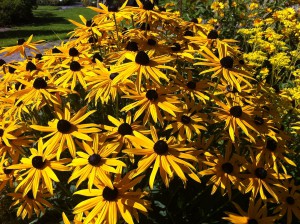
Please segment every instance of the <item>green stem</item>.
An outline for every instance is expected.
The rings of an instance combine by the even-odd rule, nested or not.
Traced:
[[[119,35],[117,22],[115,13],[113,13],[113,16],[115,24],[116,29],[117,41],[117,46],[118,50],[120,50],[119,43],[120,43],[120,39]]]

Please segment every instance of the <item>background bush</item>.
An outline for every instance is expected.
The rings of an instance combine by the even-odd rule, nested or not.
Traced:
[[[1,0],[0,9],[0,26],[5,26],[15,24],[19,24],[28,22],[32,21],[33,17],[32,9],[36,6],[36,0]]]

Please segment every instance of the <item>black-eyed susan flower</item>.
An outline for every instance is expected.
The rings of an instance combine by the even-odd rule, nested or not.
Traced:
[[[11,147],[11,142],[14,140],[18,139],[18,138],[14,132],[22,128],[24,128],[22,125],[18,124],[16,120],[8,120],[3,119],[0,123],[0,139],[1,143]]]
[[[108,132],[104,134],[106,135],[107,139],[110,139],[112,144],[118,145],[118,146],[115,153],[117,153],[123,148],[132,148],[132,146],[137,147],[139,146],[137,142],[135,141],[136,139],[137,133],[144,134],[142,135],[150,134],[150,131],[146,129],[143,125],[141,125],[139,121],[133,122],[132,121],[132,117],[130,112],[128,112],[125,119],[119,118],[119,120],[115,118],[112,116],[108,115],[108,119],[114,126],[105,125],[101,125],[101,129],[102,128]]]
[[[46,187],[51,194],[53,194],[53,185],[52,181],[59,182],[59,180],[53,170],[66,171],[70,169],[62,164],[69,162],[69,159],[62,159],[58,161],[53,161],[53,158],[55,158],[55,154],[51,154],[45,153],[45,146],[40,138],[37,144],[37,149],[33,148],[30,148],[30,153],[32,154],[28,157],[23,157],[20,162],[22,163],[10,165],[7,169],[11,169],[15,170],[22,171],[21,176],[25,179],[22,179],[16,188],[15,191],[22,188],[24,197],[29,191],[32,191],[33,196],[36,200],[38,190],[41,183]]]
[[[128,87],[129,86],[133,87],[134,83],[131,81],[127,79],[120,83],[112,85],[113,80],[120,74],[118,73],[112,73],[98,60],[96,60],[96,65],[92,71],[96,74],[93,76],[88,76],[85,78],[89,91],[86,97],[90,103],[91,99],[95,101],[96,106],[99,100],[103,104],[107,104],[110,100],[115,101],[119,93],[127,92],[126,91]]]
[[[209,72],[213,72],[212,77],[211,75],[212,78],[216,77],[220,78],[222,77],[228,82],[231,87],[235,87],[240,93],[241,91],[241,82],[243,82],[247,84],[247,85],[251,87],[252,86],[248,80],[252,78],[248,72],[240,69],[236,69],[234,66],[234,60],[232,56],[228,55],[227,44],[218,44],[217,48],[218,50],[219,57],[215,56],[213,52],[208,48],[204,46],[203,46],[199,52],[204,58],[199,59],[203,62],[198,62],[193,65],[200,65],[213,67],[208,69],[201,72],[200,74],[209,73]]]
[[[252,198],[256,198],[258,194],[263,201],[267,199],[265,192],[266,191],[273,197],[276,202],[279,202],[278,195],[277,187],[286,188],[280,184],[279,180],[289,179],[291,176],[287,174],[277,173],[274,170],[270,165],[262,163],[261,161],[257,161],[253,154],[250,150],[251,155],[250,156],[251,161],[245,163],[244,167],[249,173],[240,174],[243,179],[242,184],[246,185],[245,186],[245,193],[251,192]]]
[[[273,224],[277,218],[276,216],[268,216],[267,204],[263,204],[261,199],[260,199],[256,202],[256,204],[254,199],[250,198],[249,205],[247,212],[246,212],[237,204],[233,202],[234,206],[238,210],[239,214],[234,213],[230,212],[225,213],[229,216],[227,217],[223,217],[223,219],[229,221],[234,224]]]
[[[144,51],[139,51],[134,54],[126,54],[126,58],[130,60],[131,62],[121,64],[112,68],[112,73],[120,73],[112,82],[113,85],[123,81],[124,80],[137,74],[135,83],[136,81],[137,90],[140,91],[143,82],[145,81],[149,83],[149,80],[159,85],[161,84],[160,78],[166,81],[169,81],[169,78],[160,69],[168,69],[176,72],[176,70],[172,67],[164,65],[166,63],[171,62],[174,58],[167,55],[164,55],[153,57],[154,51],[150,51],[147,53]],[[142,78],[146,78],[143,80]]]
[[[159,171],[161,177],[166,187],[170,186],[169,185],[170,179],[172,179],[175,172],[183,182],[185,186],[187,179],[186,174],[197,182],[201,182],[199,178],[195,173],[195,167],[187,161],[193,161],[197,162],[197,151],[192,148],[187,148],[182,144],[177,142],[173,136],[167,139],[158,137],[156,129],[151,125],[151,134],[152,140],[140,134],[137,135],[139,142],[140,148],[136,148],[123,150],[124,153],[144,156],[138,161],[138,167],[134,170],[133,176],[137,176],[144,172],[153,164],[153,168],[151,174],[149,178],[149,183],[150,189],[153,189],[154,184],[157,173]]]
[[[255,142],[255,140],[253,136],[249,130],[251,130],[255,131],[256,129],[250,124],[252,113],[254,108],[250,105],[247,105],[243,106],[242,104],[232,103],[228,100],[226,98],[227,102],[227,105],[217,99],[215,101],[218,106],[222,107],[217,109],[219,110],[213,113],[215,117],[218,121],[225,121],[225,126],[224,128],[229,130],[229,134],[232,141],[235,142],[235,138],[240,136],[239,135],[239,131],[238,126],[243,131],[245,135],[249,137],[251,141]]]
[[[27,215],[28,219],[30,219],[34,213],[35,213],[38,218],[41,214],[45,214],[45,207],[47,208],[51,208],[54,206],[44,198],[51,197],[51,194],[47,192],[47,189],[43,189],[42,187],[38,186],[38,190],[36,196],[34,197],[32,190],[31,190],[25,194],[24,194],[20,188],[20,192],[12,193],[8,193],[8,196],[11,196],[13,201],[14,201],[11,206],[15,206],[19,205],[17,212],[17,217],[21,216],[22,220],[26,218]]]
[[[295,219],[295,218],[299,220],[300,220],[300,195],[299,191],[300,187],[297,185],[295,185],[293,178],[291,181],[287,180],[284,181],[283,184],[285,187],[284,189],[280,188],[278,191],[278,197],[280,204],[276,206],[276,207],[273,212],[273,214],[275,214],[279,216],[279,218],[283,221],[286,217],[286,224],[290,224],[294,223]]]
[[[194,101],[189,101],[187,100],[184,105],[183,108],[183,112],[177,113],[176,112],[176,117],[171,116],[167,116],[166,119],[170,123],[165,127],[165,131],[166,130],[172,129],[171,135],[175,135],[179,136],[177,137],[179,141],[184,141],[186,140],[191,141],[195,135],[199,135],[201,134],[201,130],[203,131],[207,131],[207,128],[205,127],[207,118],[207,114],[201,114],[197,111],[198,107],[195,105]]]
[[[138,211],[143,213],[147,213],[149,206],[149,201],[142,198],[146,196],[146,193],[139,190],[133,190],[134,186],[140,182],[143,176],[138,177],[134,179],[129,179],[129,173],[122,178],[119,176],[116,178],[113,184],[113,190],[109,187],[102,184],[96,182],[97,189],[82,189],[74,193],[92,198],[90,198],[81,202],[75,206],[73,214],[78,214],[86,211],[90,211],[84,220],[83,224],[91,223],[92,219],[96,223],[101,223],[116,224],[121,217],[129,224],[134,224],[133,217],[138,218]]]
[[[7,47],[1,50],[0,49],[0,54],[7,52],[4,56],[6,57],[11,55],[15,53],[20,53],[20,54],[23,58],[28,56],[26,54],[26,49],[30,49],[38,52],[40,51],[36,48],[36,44],[37,45],[45,41],[41,40],[36,42],[31,43],[33,36],[32,34],[28,39],[26,42],[25,39],[22,38],[18,39],[17,44],[16,46]]]
[[[211,194],[214,194],[219,187],[221,188],[222,195],[228,194],[229,198],[231,198],[232,187],[241,190],[242,186],[241,185],[240,173],[242,170],[242,168],[239,156],[235,153],[232,153],[232,142],[228,141],[225,152],[224,157],[221,152],[217,150],[213,153],[206,156],[206,160],[202,161],[208,167],[199,172],[200,176],[213,175],[207,183],[207,185],[213,185],[212,189]]]
[[[73,159],[71,163],[67,165],[75,168],[73,172],[68,181],[69,182],[75,179],[79,178],[76,185],[77,188],[84,181],[88,178],[88,188],[91,189],[94,183],[96,176],[104,185],[113,189],[113,185],[111,181],[111,173],[118,173],[118,170],[114,168],[120,166],[125,168],[126,164],[116,158],[108,158],[116,149],[118,145],[108,143],[108,144],[103,143],[104,139],[99,139],[99,134],[93,134],[93,144],[91,145],[83,141],[80,145],[85,152],[79,151],[77,153],[77,157]]]
[[[59,95],[64,95],[71,92],[69,89],[61,88],[57,86],[53,83],[53,80],[50,80],[46,77],[36,77],[30,81],[22,80],[18,80],[20,83],[24,85],[24,89],[19,90],[14,93],[13,97],[17,97],[16,105],[22,102],[22,103],[26,105],[33,105],[33,109],[38,109],[42,107],[45,103],[48,104],[54,104],[58,105],[60,104],[59,99],[57,99],[56,93],[61,94]]]
[[[14,170],[6,168],[10,165],[10,164],[8,160],[10,159],[6,158],[4,157],[6,156],[2,156],[1,158],[0,165],[0,193],[8,184],[10,188],[13,188],[13,183],[15,179],[18,174]]]
[[[181,108],[177,106],[181,103],[180,99],[175,94],[174,95],[170,89],[163,87],[147,86],[147,88],[142,88],[140,93],[137,91],[130,91],[130,95],[126,95],[121,98],[132,99],[136,101],[125,106],[120,110],[127,112],[134,109],[135,107],[139,107],[135,113],[133,120],[136,121],[144,112],[143,125],[150,121],[149,117],[151,116],[155,124],[158,120],[162,124],[164,124],[163,114],[162,116],[161,110],[172,115],[176,117],[175,112],[182,112]]]
[[[59,85],[60,85],[64,88],[68,88],[70,86],[73,91],[77,83],[78,80],[84,89],[86,89],[86,84],[85,77],[90,75],[93,76],[94,72],[87,68],[89,67],[84,64],[85,63],[78,61],[74,60],[67,64],[61,64],[61,71],[58,72],[55,78],[54,84]]]
[[[88,141],[92,141],[92,138],[87,134],[92,133],[97,133],[99,130],[97,125],[92,123],[86,124],[79,124],[83,121],[90,115],[96,111],[90,111],[86,113],[87,107],[81,108],[75,115],[71,117],[71,110],[70,105],[71,104],[67,103],[64,108],[64,113],[58,107],[54,107],[55,111],[54,113],[58,117],[53,120],[48,122],[49,126],[31,125],[30,128],[43,132],[51,132],[43,138],[49,138],[45,144],[46,148],[46,154],[55,153],[59,160],[61,152],[65,149],[65,144],[67,145],[70,153],[73,158],[75,157],[76,153],[76,149],[73,137],[83,140]]]
[[[285,140],[279,139],[274,140],[273,138],[267,137],[263,140],[265,141],[260,141],[255,145],[253,146],[257,151],[256,159],[259,160],[263,161],[264,163],[269,164],[278,174],[280,167],[286,173],[287,173],[286,169],[283,163],[285,163],[295,167],[297,166],[294,161],[293,161],[289,158],[286,156],[292,154],[291,150],[287,148]]]
[[[175,83],[180,89],[183,96],[184,97],[191,97],[191,99],[195,101],[197,99],[201,100],[205,105],[205,102],[210,99],[206,93],[210,85],[209,86],[209,81],[204,79],[203,80],[199,80],[192,77],[191,71],[187,71],[189,77],[185,78],[180,74],[172,75],[172,76]]]

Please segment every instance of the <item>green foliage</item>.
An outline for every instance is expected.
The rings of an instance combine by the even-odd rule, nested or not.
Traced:
[[[33,8],[35,1],[29,0],[2,0],[0,6],[0,26],[5,26],[15,24],[20,24],[28,22],[30,22],[33,18],[32,8]]]

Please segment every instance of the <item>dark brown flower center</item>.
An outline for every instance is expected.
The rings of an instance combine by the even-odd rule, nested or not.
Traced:
[[[85,25],[88,27],[91,27],[93,23],[93,20],[87,20]]]
[[[229,85],[228,84],[226,88],[227,92],[237,93],[238,91],[236,88]]]
[[[24,89],[25,87],[22,83],[18,82],[15,84],[15,88],[18,89]]]
[[[248,222],[246,223],[251,224],[258,224],[258,221],[257,220],[252,218],[253,219],[248,219]]]
[[[182,116],[181,117],[181,121],[182,123],[187,125],[188,124],[191,122],[191,118],[188,116],[184,115]]]
[[[138,51],[138,44],[137,43],[133,41],[129,41],[127,44],[125,49],[129,51],[134,51],[134,52]]]
[[[80,55],[79,54],[78,50],[74,47],[73,47],[69,49],[69,55],[73,57]]]
[[[9,69],[9,73],[11,73],[11,74],[15,72],[16,69],[10,66],[7,68]]]
[[[36,54],[35,58],[39,60],[42,60],[43,55],[39,53],[37,54]]]
[[[181,50],[181,47],[179,43],[174,43],[172,47],[171,48],[172,51],[176,52]]]
[[[230,114],[235,117],[237,118],[241,117],[243,112],[241,106],[232,106],[230,109]]]
[[[110,4],[108,7],[108,11],[111,12],[118,12],[119,10],[118,11],[118,6],[115,4]]]
[[[46,161],[43,161],[43,157],[41,156],[36,156],[32,158],[32,163],[33,167],[37,169],[41,169],[44,168],[44,167],[46,163]]]
[[[233,68],[233,64],[234,62],[232,57],[228,56],[224,57],[220,60],[220,62],[222,66],[223,67],[227,69],[231,69]]]
[[[33,200],[34,198],[32,190],[28,191],[28,193],[26,195],[28,198]]]
[[[198,84],[194,81],[190,81],[185,85],[190,89],[195,90],[196,88],[196,84]]]
[[[232,173],[234,168],[232,164],[229,162],[225,162],[227,163],[223,163],[222,166],[221,165],[223,171],[228,174]]]
[[[0,129],[0,137],[2,137],[4,133],[4,130],[2,129]]]
[[[154,6],[154,4],[148,0],[146,0],[143,4],[143,9],[148,10],[153,10]]]
[[[58,131],[64,134],[66,134],[70,132],[72,128],[72,124],[69,121],[62,119],[58,121],[57,126]]]
[[[242,59],[240,59],[239,62],[240,65],[244,65],[245,63],[246,62]]]
[[[0,66],[4,65],[5,64],[6,64],[5,60],[1,59],[0,60]]]
[[[257,125],[263,125],[264,123],[264,119],[261,117],[256,115],[254,118],[254,123]]]
[[[186,32],[185,30],[184,36],[194,36],[194,33],[192,31],[188,30]]]
[[[124,136],[125,135],[131,135],[133,134],[133,130],[131,126],[127,123],[125,123],[121,124],[118,128],[118,133]]]
[[[148,100],[152,101],[156,101],[158,98],[158,94],[156,90],[148,90],[146,94],[146,98],[148,98]]]
[[[143,51],[139,51],[136,56],[135,58],[135,62],[138,64],[146,66],[147,65],[150,63],[150,59],[148,55],[148,54]]]
[[[295,203],[295,199],[293,197],[289,196],[287,198],[286,196],[286,201],[289,205],[293,205]]]
[[[90,156],[89,156],[88,160],[89,164],[91,164],[93,166],[98,166],[100,164],[101,160],[101,156],[98,154],[94,154]]]
[[[208,33],[207,38],[210,39],[217,39],[218,38],[218,34],[217,30],[212,30]]]
[[[21,38],[19,40],[18,38],[17,44],[19,45],[23,45],[21,44],[25,43],[25,39]]]
[[[43,78],[39,77],[35,79],[33,83],[33,87],[36,89],[45,89],[47,87],[47,83]]]
[[[265,179],[267,176],[267,172],[264,168],[260,167],[258,168],[256,168],[255,171],[255,176],[260,179]]]
[[[115,186],[114,189],[108,188],[110,187],[105,187],[103,191],[103,194],[102,195],[105,200],[109,201],[113,201],[117,199],[118,195],[118,190]]]
[[[36,70],[36,66],[30,61],[26,64],[26,71],[32,71]]]
[[[90,37],[89,37],[88,41],[90,44],[98,42],[98,39],[96,37],[92,36]]]
[[[140,27],[141,30],[147,30],[145,29],[150,30],[150,24],[147,24],[147,29],[146,27],[146,23],[142,23]]]
[[[72,61],[70,64],[70,69],[73,71],[80,71],[81,69],[81,65],[76,61]]]
[[[62,53],[58,48],[54,47],[52,50],[52,53]]]
[[[96,59],[97,59],[102,62],[103,60],[103,59],[99,52],[98,52],[94,54],[92,60],[93,63],[96,63]]]
[[[153,46],[155,46],[157,42],[153,39],[151,38],[147,40],[148,45]]]
[[[268,150],[272,151],[272,152],[276,150],[277,146],[277,142],[273,139],[271,139],[271,138],[267,140],[266,147]]]
[[[198,23],[198,22],[197,18],[192,18],[190,22],[197,23]]]
[[[8,175],[9,174],[14,170],[10,169],[4,168],[3,170],[4,174]]]
[[[157,141],[154,145],[154,151],[159,155],[163,155],[167,153],[169,148],[168,149],[168,145],[164,140],[161,140]]]
[[[111,81],[112,80],[116,77],[118,77],[116,76],[120,73],[111,73],[109,77],[110,77]]]

